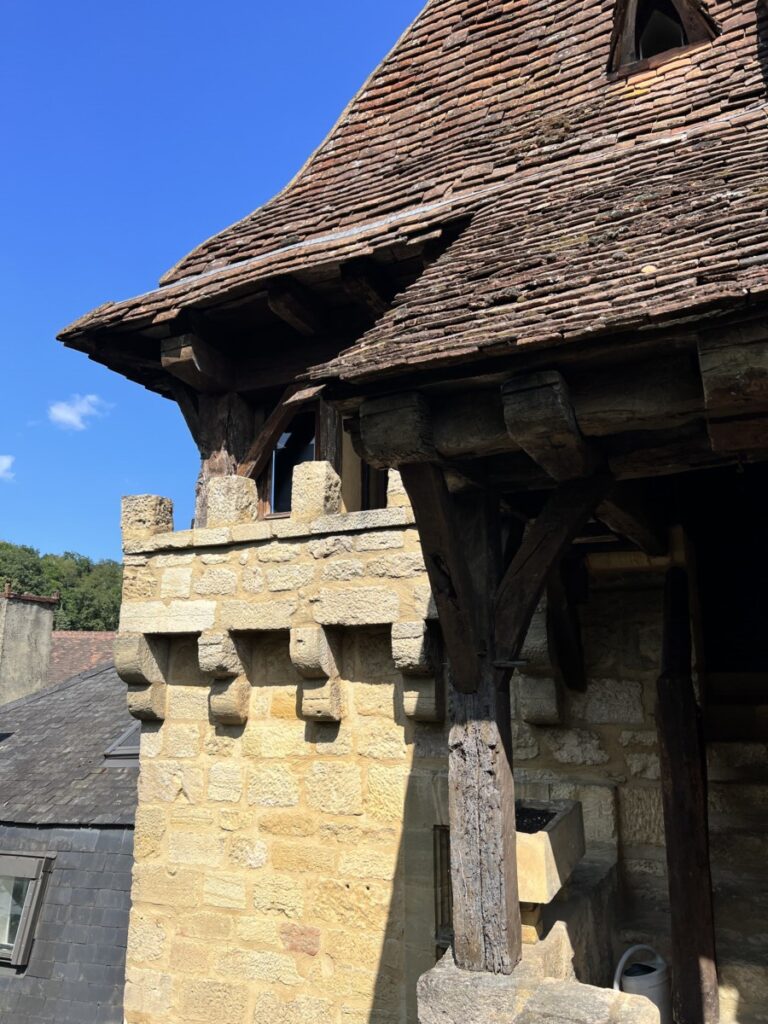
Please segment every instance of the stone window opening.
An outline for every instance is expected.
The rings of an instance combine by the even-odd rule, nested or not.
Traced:
[[[51,869],[53,857],[12,853],[0,853],[0,967],[23,968],[28,962],[47,877]]]
[[[711,42],[719,33],[718,27],[699,0],[617,0],[608,71],[611,78],[625,76],[658,66],[678,54],[699,45]]]

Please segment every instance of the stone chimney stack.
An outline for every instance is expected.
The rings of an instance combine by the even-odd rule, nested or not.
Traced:
[[[51,597],[39,597],[27,594],[14,594],[8,585],[0,594],[0,706],[38,691],[46,685],[51,651],[54,612],[59,600],[58,594]]]

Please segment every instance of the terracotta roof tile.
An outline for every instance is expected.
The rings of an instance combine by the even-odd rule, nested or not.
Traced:
[[[48,685],[53,685],[112,661],[115,636],[115,632],[53,631],[52,644],[48,678]]]

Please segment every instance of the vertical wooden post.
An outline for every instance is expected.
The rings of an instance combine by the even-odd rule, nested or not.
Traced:
[[[716,1024],[719,1020],[719,1001],[709,849],[706,765],[699,708],[694,693],[691,670],[691,639],[687,574],[683,569],[674,568],[669,571],[666,586],[662,673],[658,681],[657,724],[661,765],[672,939],[672,976],[674,1013],[677,1024]]]
[[[402,479],[411,500],[450,661],[452,681],[450,705],[452,722],[449,741],[449,801],[453,897],[454,951],[457,965],[464,970],[510,974],[522,956],[522,935],[517,880],[515,811],[508,676],[493,668],[495,656],[493,602],[500,574],[501,529],[498,520],[498,500],[480,491],[460,498],[449,495],[441,468],[431,464],[405,464],[401,466]]]
[[[471,492],[451,500],[474,593],[475,630],[480,664],[480,679],[476,694],[453,690],[451,701],[451,728],[449,738],[449,807],[451,830],[451,856],[454,903],[454,953],[459,968],[509,975],[522,958],[522,932],[517,873],[516,825],[510,698],[510,672],[496,669],[494,601],[501,574],[501,530],[498,497],[492,493]]]

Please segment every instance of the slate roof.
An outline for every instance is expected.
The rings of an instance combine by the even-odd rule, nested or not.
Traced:
[[[12,734],[0,742],[0,823],[38,825],[131,825],[134,820],[138,771],[134,768],[105,767],[104,752],[134,722],[127,710],[125,686],[111,665],[81,674],[58,685],[0,707],[0,734]]]
[[[613,29],[614,0],[510,0],[433,0],[364,87],[323,145],[285,190],[255,213],[203,244],[169,272],[160,291],[95,310],[62,334],[68,340],[118,324],[144,329],[168,321],[189,306],[201,308],[318,261],[339,262],[387,243],[403,224],[417,234],[449,215],[472,214],[472,223],[345,360],[335,360],[314,375],[372,376],[402,367],[405,353],[423,365],[485,352],[481,339],[489,332],[489,350],[530,342],[551,344],[633,326],[658,326],[709,307],[737,307],[766,293],[766,213],[760,181],[767,177],[766,78],[768,74],[768,13],[761,2],[718,0],[707,5],[722,32],[714,41],[691,48],[654,70],[612,81],[606,73]]]
[[[115,632],[101,631],[53,631],[48,680],[48,684],[52,685],[66,680],[77,674],[108,664],[112,661],[115,636]]]

